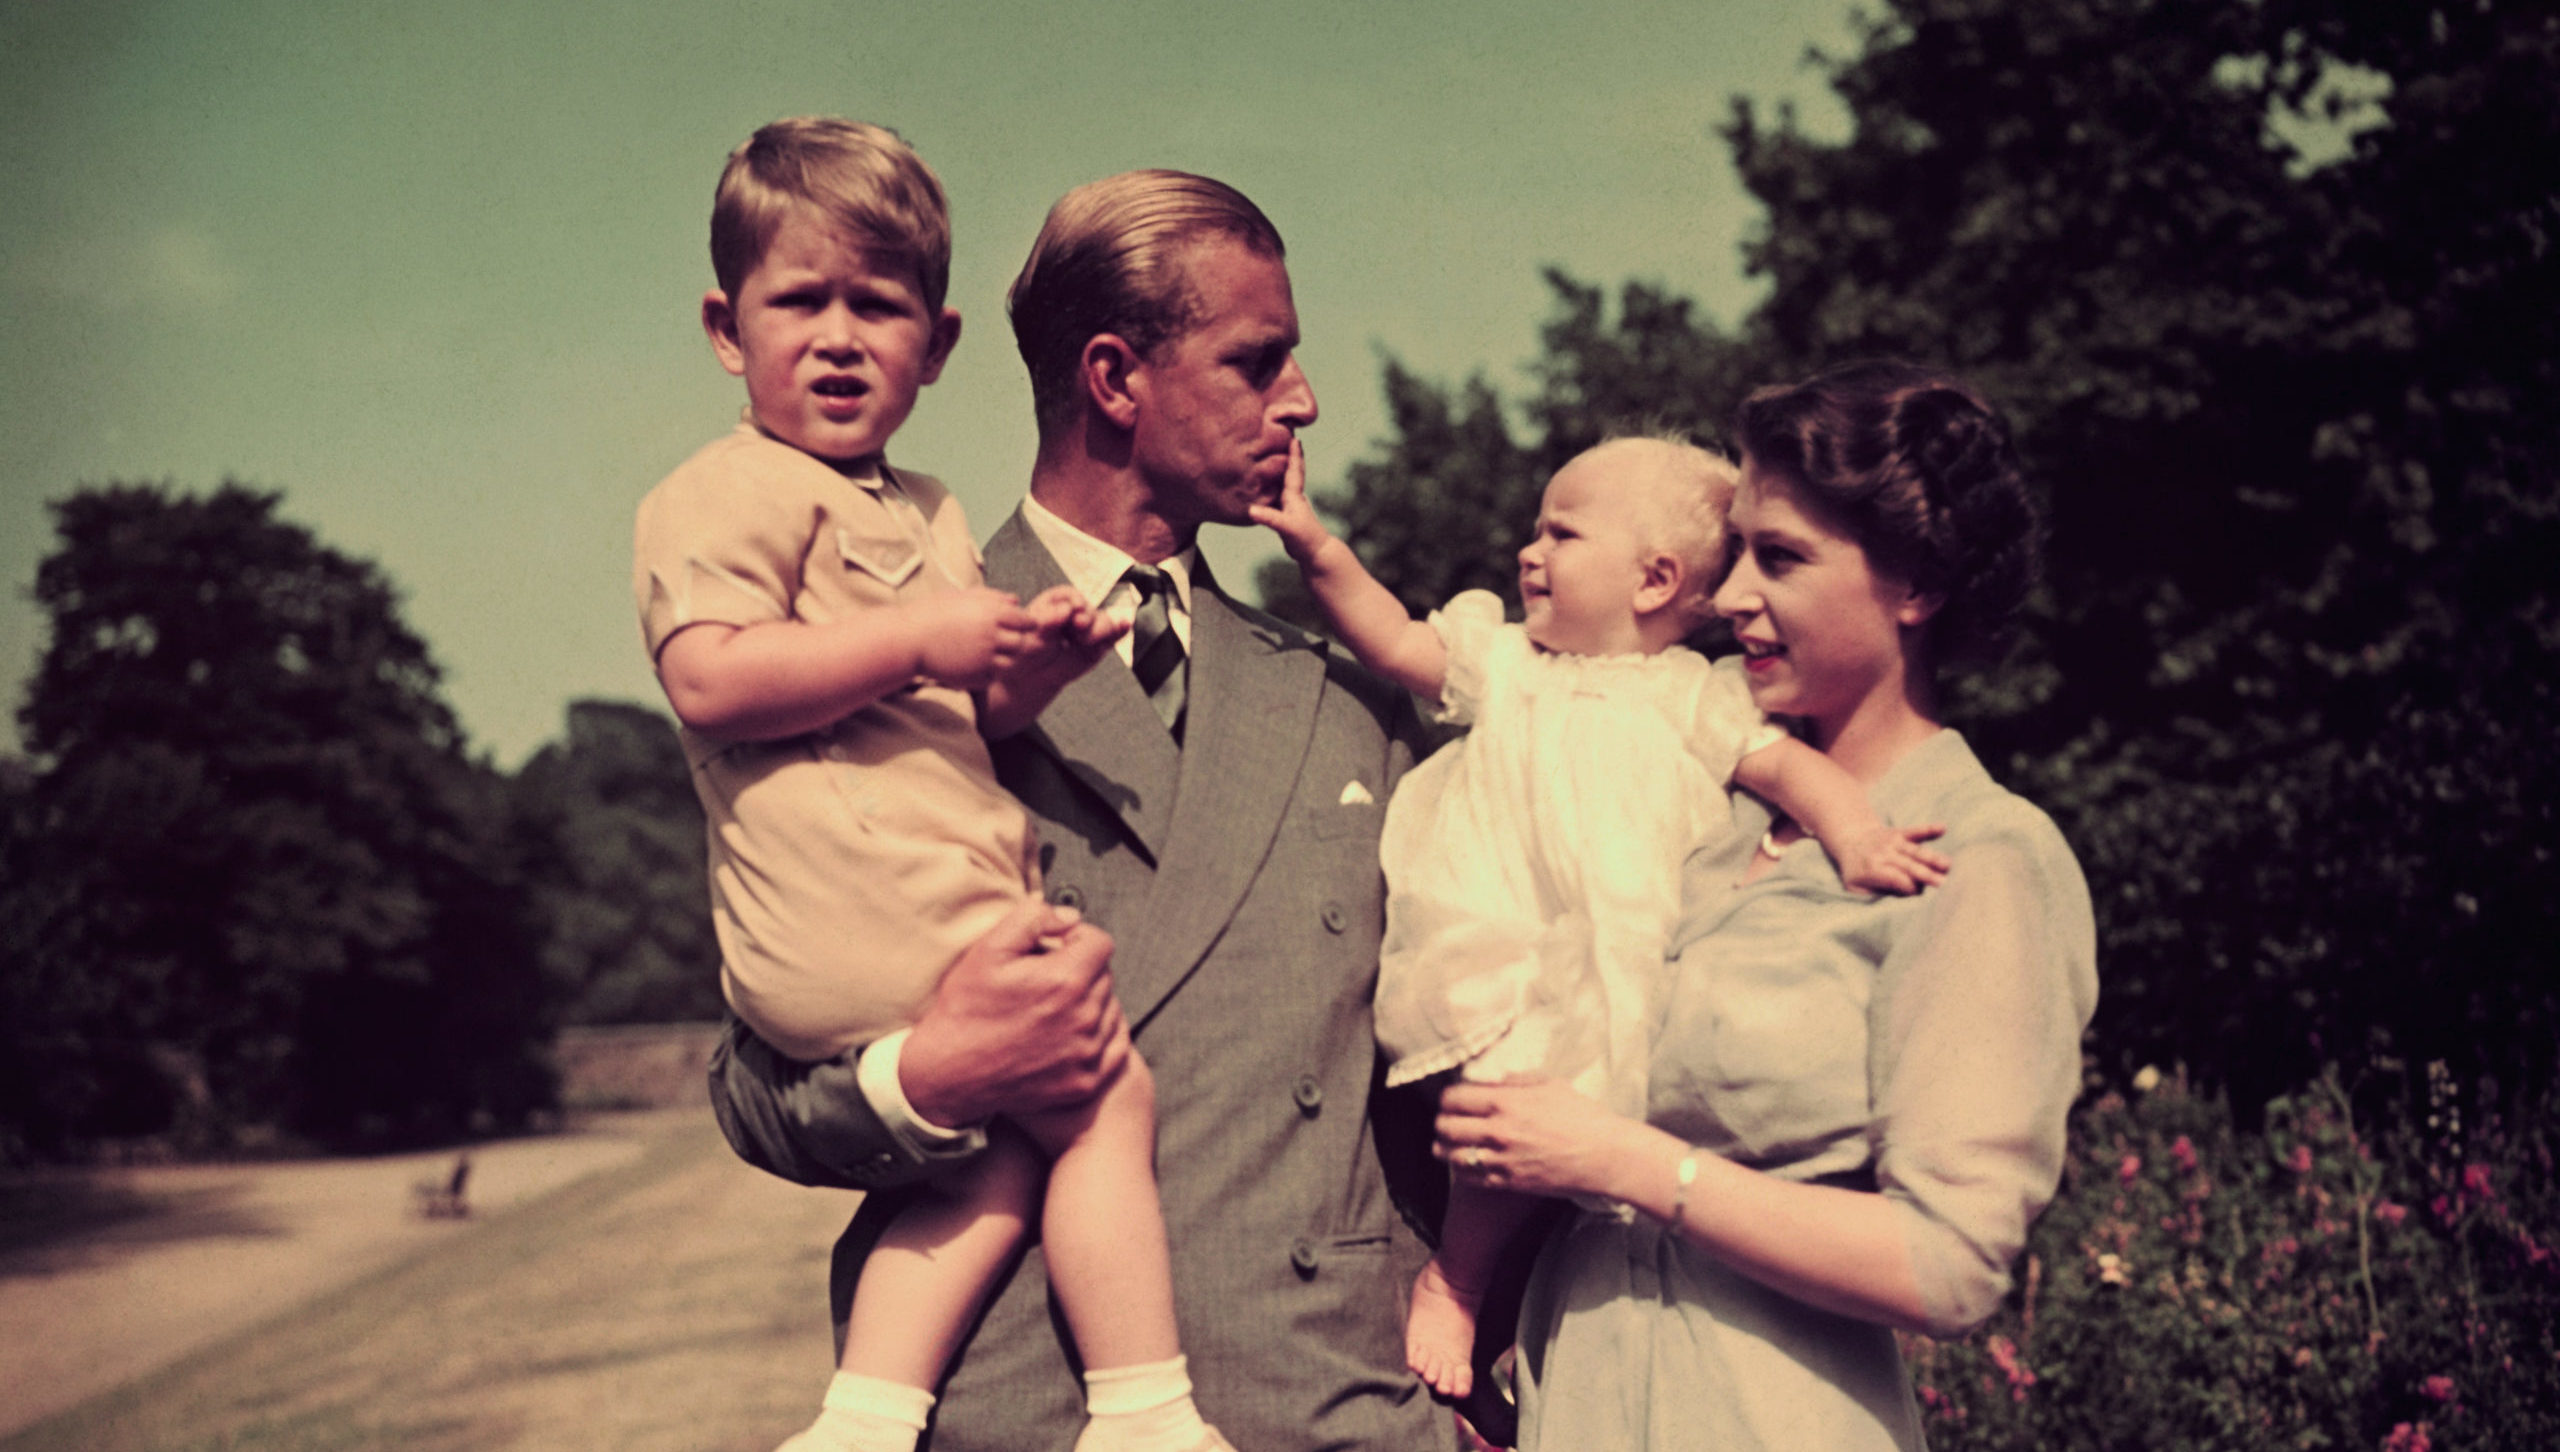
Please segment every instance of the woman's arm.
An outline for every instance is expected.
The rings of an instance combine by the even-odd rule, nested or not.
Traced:
[[[2085,883],[2051,823],[2012,801],[2013,821],[1971,835],[1946,883],[1912,906],[1876,974],[1870,1013],[1874,1163],[1881,1194],[1787,1181],[1700,1151],[1685,1197],[1676,1180],[1692,1148],[1661,1129],[1614,1116],[1560,1084],[1454,1085],[1443,1096],[1437,1152],[1460,1174],[1504,1190],[1607,1195],[1677,1227],[1683,1238],[1755,1280],[1829,1311],[1936,1335],[1960,1334],[1996,1310],[2031,1221],[2050,1199],[2061,1171],[2066,1115],[2080,1078],[2079,1042],[2095,1004],[2094,938]],[[1715,952],[1712,934],[1690,951]]]
[[[1917,1330],[1928,1324],[1898,1211],[1883,1196],[1834,1187],[1785,1181],[1698,1150],[1660,1129],[1610,1113],[1561,1082],[1453,1085],[1443,1093],[1435,1151],[1460,1177],[1495,1188],[1534,1194],[1606,1196],[1676,1228],[1683,1238],[1752,1278],[1814,1306],[1859,1319]],[[1683,1160],[1695,1158],[1694,1179],[1684,1192],[1677,1179]]]
[[[1447,653],[1438,633],[1426,622],[1414,620],[1398,599],[1371,575],[1351,548],[1326,530],[1305,494],[1302,444],[1293,441],[1279,506],[1251,506],[1251,518],[1275,531],[1342,641],[1363,665],[1431,701],[1439,700],[1447,676]]]

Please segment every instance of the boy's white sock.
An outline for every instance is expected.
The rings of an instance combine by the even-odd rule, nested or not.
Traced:
[[[1194,1403],[1185,1357],[1178,1355],[1166,1361],[1103,1369],[1089,1369],[1085,1374],[1089,1420],[1076,1445],[1076,1452],[1195,1452],[1225,1445],[1202,1419]]]
[[[834,1376],[824,1396],[822,1412],[815,1422],[786,1442],[776,1452],[913,1452],[936,1399],[930,1391],[878,1378],[841,1371]]]

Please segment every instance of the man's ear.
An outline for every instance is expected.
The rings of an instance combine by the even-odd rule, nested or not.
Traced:
[[[1682,561],[1669,553],[1658,552],[1642,559],[1640,580],[1631,602],[1635,615],[1646,616],[1674,604],[1681,598],[1689,573]]]
[[[1138,379],[1144,367],[1143,358],[1126,340],[1114,333],[1098,333],[1088,340],[1079,356],[1079,381],[1090,402],[1119,429],[1133,429],[1140,411],[1139,394],[1143,386]]]
[[[721,365],[732,375],[743,376],[746,365],[739,339],[736,314],[726,293],[716,288],[705,293],[701,305],[702,326]]]
[[[935,321],[919,383],[922,387],[936,382],[961,336],[962,320],[958,309],[946,306]]]

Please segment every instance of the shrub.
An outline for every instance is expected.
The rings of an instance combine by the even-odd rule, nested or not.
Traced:
[[[2305,1090],[2269,1103],[2260,1130],[2240,1129],[2224,1100],[2193,1093],[2184,1076],[2144,1070],[2131,1097],[2110,1091],[2078,1111],[2062,1192],[2039,1224],[2010,1306],[1964,1342],[1906,1341],[1932,1446],[1942,1449],[2354,1448],[2401,1452],[2560,1447],[2560,1198],[2552,1171],[2560,1097],[2546,1092],[2505,1113],[2493,1083],[2463,1094],[2440,1063],[2368,1111],[2331,1070]]]

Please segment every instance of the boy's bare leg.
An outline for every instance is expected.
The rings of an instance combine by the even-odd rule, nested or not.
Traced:
[[[1039,1152],[1018,1131],[999,1125],[992,1128],[988,1151],[939,1179],[891,1221],[864,1265],[850,1308],[843,1355],[818,1419],[783,1445],[777,1452],[911,1452],[925,1427],[938,1381],[1005,1264],[1023,1243],[1043,1170]]]
[[[938,1382],[1006,1262],[1024,1242],[1038,1194],[1042,1165],[1034,1146],[999,1123],[991,1127],[989,1150],[938,1181],[890,1223],[862,1267],[849,1314],[841,1370],[931,1390]]]
[[[1143,1060],[1132,1053],[1124,1070],[1089,1104],[1019,1121],[1052,1157],[1040,1231],[1049,1278],[1086,1366],[1088,1422],[1076,1445],[1079,1452],[1203,1452],[1228,1446],[1198,1415],[1176,1328],[1167,1242],[1154,1170],[1155,1103],[1152,1076]]]
[[[1407,1356],[1409,1368],[1441,1397],[1453,1400],[1466,1397],[1473,1385],[1472,1355],[1478,1314],[1488,1288],[1520,1233],[1540,1215],[1538,1199],[1452,1180],[1439,1249],[1415,1279],[1408,1313]]]
[[[1041,1212],[1041,1241],[1048,1275],[1087,1368],[1112,1368],[1160,1361],[1179,1355],[1167,1243],[1154,1171],[1155,1107],[1152,1075],[1134,1054],[1123,1072],[1088,1104],[1018,1119],[1050,1159],[1048,1184]]]

